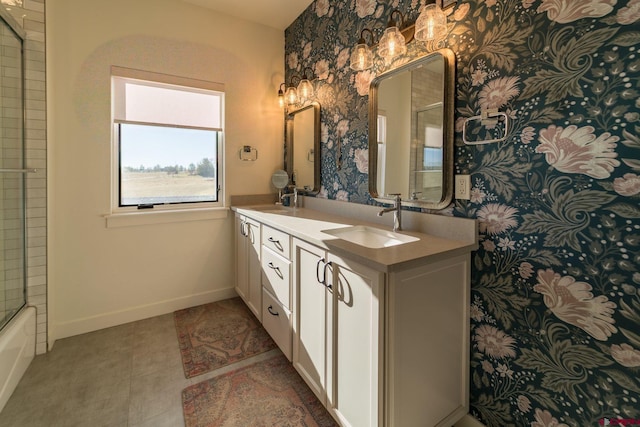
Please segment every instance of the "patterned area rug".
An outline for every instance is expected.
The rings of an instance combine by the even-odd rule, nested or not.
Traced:
[[[186,427],[270,427],[305,426],[332,427],[337,425],[325,409],[284,356],[277,356],[270,359],[245,367],[191,386],[182,391],[183,408]]]
[[[173,312],[174,316],[183,365],[186,378],[190,378],[276,348],[276,345],[239,297]]]

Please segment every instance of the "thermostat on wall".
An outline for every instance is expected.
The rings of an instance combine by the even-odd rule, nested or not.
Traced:
[[[244,161],[256,161],[258,157],[258,153],[257,149],[248,145],[245,145],[240,149],[239,154],[239,158]]]

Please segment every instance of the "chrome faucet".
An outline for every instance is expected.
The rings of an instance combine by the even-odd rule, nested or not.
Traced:
[[[288,193],[280,195],[280,200],[282,201],[286,198],[288,198],[293,201],[290,204],[291,207],[297,207],[298,201],[298,188],[293,185],[289,186],[293,191],[292,193]]]
[[[402,230],[401,221],[401,194],[397,193],[392,193],[388,196],[394,196],[394,206],[390,208],[386,208],[379,211],[377,215],[381,216],[385,213],[389,212],[393,212],[394,214],[393,230],[394,232]]]

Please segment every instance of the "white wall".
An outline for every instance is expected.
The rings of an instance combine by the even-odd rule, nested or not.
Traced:
[[[234,268],[232,218],[110,228],[106,228],[104,216],[110,209],[110,66],[115,65],[223,83],[226,88],[226,199],[232,194],[261,194],[275,191],[270,187],[270,173],[282,167],[283,115],[276,102],[277,87],[283,79],[284,32],[225,16],[176,0],[111,0],[107,1],[57,0],[47,5],[48,106],[50,161],[50,213],[49,254],[50,340],[118,324],[233,295]],[[258,162],[240,162],[237,151],[245,144],[254,145],[260,153]]]

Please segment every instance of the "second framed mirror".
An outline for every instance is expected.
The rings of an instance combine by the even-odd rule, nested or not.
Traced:
[[[286,118],[285,168],[289,175],[292,182],[302,194],[313,194],[318,192],[320,187],[320,114],[320,104],[314,101],[313,103],[288,112]]]
[[[404,205],[436,209],[445,208],[451,202],[453,195],[453,162],[455,66],[455,55],[450,49],[443,49],[417,59],[380,75],[373,80],[370,87],[369,130],[369,186],[371,197],[382,203],[392,203],[387,194],[400,193]]]

